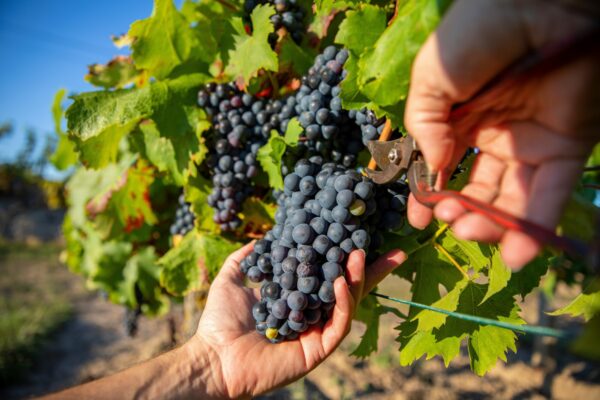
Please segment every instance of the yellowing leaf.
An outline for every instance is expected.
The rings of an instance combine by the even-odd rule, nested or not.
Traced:
[[[121,88],[134,82],[137,78],[139,74],[130,56],[117,56],[105,65],[101,64],[93,64],[88,67],[88,73],[84,78],[93,85],[105,88]]]

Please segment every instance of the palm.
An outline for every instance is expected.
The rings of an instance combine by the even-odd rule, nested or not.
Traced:
[[[238,262],[252,250],[251,245],[247,245],[232,255],[226,262],[211,288],[203,315],[199,325],[197,335],[214,350],[219,357],[224,380],[230,396],[255,395],[290,382],[306,374],[324,360],[339,344],[349,329],[355,303],[354,298],[362,298],[363,289],[372,287],[405,259],[404,253],[398,251],[389,253],[371,268],[373,272],[365,284],[364,273],[364,256],[357,251],[352,254],[348,263],[347,280],[352,286],[352,292],[342,278],[335,281],[336,302],[331,319],[322,327],[314,326],[300,336],[298,340],[288,341],[275,345],[268,342],[255,331],[255,323],[249,310],[260,297],[258,289],[250,289],[243,286],[243,277],[238,267]]]

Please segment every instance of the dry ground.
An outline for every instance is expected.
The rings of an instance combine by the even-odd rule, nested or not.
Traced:
[[[547,365],[532,368],[531,343],[521,343],[518,355],[512,355],[506,365],[500,364],[484,378],[477,377],[470,371],[466,354],[461,355],[447,370],[439,360],[420,361],[411,367],[399,367],[393,328],[397,322],[393,317],[386,317],[381,326],[380,351],[368,361],[361,361],[347,355],[358,341],[363,328],[358,324],[337,352],[307,377],[291,385],[260,397],[264,399],[429,399],[487,398],[512,399],[548,398],[563,399],[600,399],[600,366],[571,356],[562,348],[557,351],[557,366],[552,373],[546,373]],[[27,398],[47,393],[110,374],[161,353],[170,347],[171,337],[168,320],[141,319],[138,336],[132,339],[125,335],[123,324],[123,308],[106,302],[99,294],[87,291],[82,280],[68,272],[66,268],[46,260],[30,261],[3,261],[20,263],[19,268],[40,270],[42,264],[52,271],[44,276],[56,281],[73,304],[74,314],[43,346],[26,380],[0,389],[0,398],[7,399]],[[535,323],[536,313],[535,296],[526,305],[526,320]],[[402,283],[394,278],[385,283],[381,292],[390,292]]]

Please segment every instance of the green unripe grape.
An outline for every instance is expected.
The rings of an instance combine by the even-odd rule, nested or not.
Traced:
[[[355,216],[360,216],[364,214],[366,210],[366,205],[364,201],[360,199],[355,199],[349,208],[350,213]]]
[[[278,329],[274,328],[268,328],[265,333],[265,336],[269,339],[274,339],[277,337],[278,333]]]

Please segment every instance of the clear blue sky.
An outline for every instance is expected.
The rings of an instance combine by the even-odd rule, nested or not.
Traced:
[[[0,161],[11,159],[23,143],[26,128],[32,128],[42,135],[53,132],[53,124],[49,108],[57,89],[64,88],[70,93],[94,90],[83,78],[87,71],[87,65],[94,63],[104,63],[117,54],[124,54],[128,49],[118,50],[110,40],[111,35],[125,33],[134,20],[146,18],[152,13],[152,0],[104,0],[100,1],[84,0],[1,0],[0,5],[0,47],[2,54],[0,65],[0,123],[11,121],[16,129],[11,138],[0,141]],[[50,177],[59,177],[54,171],[49,170],[46,174]]]

